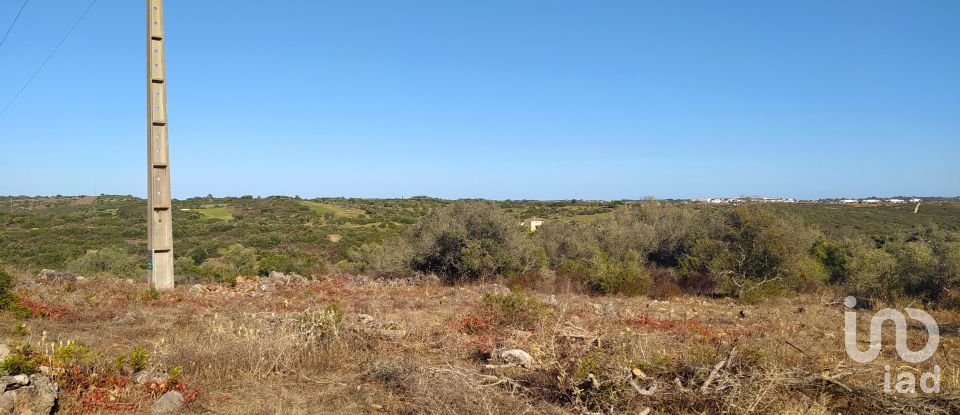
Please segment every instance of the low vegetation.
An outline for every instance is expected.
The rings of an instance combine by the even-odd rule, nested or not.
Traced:
[[[960,204],[944,202],[926,204],[917,215],[906,206],[857,207],[825,204],[750,204],[732,207],[652,201],[632,202],[524,202],[446,201],[428,198],[393,200],[266,198],[217,198],[209,197],[176,201],[177,278],[190,282],[229,282],[242,275],[267,275],[273,271],[311,276],[340,271],[392,277],[433,274],[450,283],[499,278],[540,290],[572,289],[607,294],[670,296],[682,293],[730,297],[745,302],[830,288],[880,301],[918,301],[944,307],[960,307],[960,230],[956,221]],[[147,269],[142,201],[131,197],[103,196],[97,197],[8,199],[9,208],[0,214],[0,260],[10,268],[33,272],[41,268],[61,269],[85,275],[107,275],[140,279]],[[533,233],[519,227],[521,219],[543,217],[546,223]]]
[[[855,223],[864,208],[821,206],[831,211],[820,218],[808,212],[817,206],[762,205],[716,206],[670,202],[525,202],[445,201],[427,198],[380,200],[269,198],[198,198],[175,202],[178,288],[171,292],[153,292],[141,281],[146,269],[142,200],[104,195],[77,205],[68,198],[19,199],[0,215],[0,328],[11,353],[0,365],[6,374],[47,372],[61,387],[60,413],[145,412],[161,393],[177,389],[187,400],[187,410],[199,413],[345,413],[645,413],[846,413],[960,413],[957,330],[960,286],[960,231],[952,204],[930,206],[932,220],[901,219],[892,210],[882,233],[830,227],[848,208]],[[941,323],[941,344],[932,361],[907,366],[895,356],[893,331],[884,331],[884,352],[873,364],[853,364],[844,356],[842,297],[852,294],[875,306],[924,307]],[[888,366],[918,373],[941,365],[942,394],[886,394],[880,386]],[[87,278],[34,278],[41,268],[71,271]],[[526,217],[543,217],[547,222],[533,233],[519,224]],[[230,211],[231,220],[198,211],[213,206]],[[869,324],[868,314],[858,319],[863,331]],[[504,356],[529,356],[519,364]]]

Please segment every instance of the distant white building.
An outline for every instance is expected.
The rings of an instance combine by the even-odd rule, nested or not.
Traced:
[[[863,203],[870,204],[874,204],[879,203],[882,201],[878,199],[866,199],[861,202]]]
[[[522,221],[522,226],[527,229],[531,232],[535,232],[538,228],[544,224],[545,220],[540,218],[530,218]]]
[[[891,203],[897,204],[906,203],[906,200],[900,199],[889,199],[888,202]]]
[[[859,201],[855,199],[844,199],[840,201],[840,203],[845,204],[854,204],[859,203]]]
[[[912,203],[917,203],[921,202],[921,199],[919,198],[913,198],[909,200]]]

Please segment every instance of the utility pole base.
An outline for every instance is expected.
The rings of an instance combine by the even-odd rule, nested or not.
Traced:
[[[173,290],[174,286],[174,259],[172,251],[155,251],[152,255],[152,269],[150,272],[150,286],[159,291]]]

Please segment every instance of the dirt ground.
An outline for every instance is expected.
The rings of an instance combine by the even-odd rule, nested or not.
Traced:
[[[0,327],[4,342],[19,351],[27,344],[33,356],[46,356],[61,390],[58,413],[146,413],[161,392],[178,388],[188,399],[183,413],[262,414],[414,414],[629,413],[633,414],[768,413],[815,414],[960,413],[957,312],[930,311],[940,325],[941,339],[933,359],[910,365],[898,358],[892,329],[884,331],[883,351],[875,362],[863,365],[848,358],[844,348],[844,307],[833,294],[774,300],[758,305],[738,305],[726,299],[683,297],[668,299],[600,297],[566,293],[522,292],[491,283],[450,287],[427,281],[382,281],[340,275],[310,281],[243,278],[235,285],[179,286],[171,293],[152,293],[144,283],[106,278],[88,278],[77,281],[40,282],[24,275],[20,280],[21,305],[33,313],[28,319],[3,312]],[[938,365],[940,393],[884,393],[887,365],[894,384],[903,372],[918,378]],[[156,381],[136,384],[129,358],[139,346],[150,354],[145,370],[160,374]],[[859,310],[860,348],[866,350],[871,310]],[[926,329],[911,324],[908,344],[916,351],[926,343]],[[517,363],[502,354],[511,348],[525,351],[533,360]],[[70,344],[83,346],[81,352],[70,353]]]

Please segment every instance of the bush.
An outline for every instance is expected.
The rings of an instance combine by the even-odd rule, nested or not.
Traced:
[[[828,282],[832,284],[841,284],[846,282],[850,275],[851,262],[854,255],[854,243],[849,240],[839,241],[823,238],[816,242],[812,250],[812,255],[824,266],[825,270],[828,274]]]
[[[149,355],[148,351],[144,348],[140,346],[136,346],[130,353],[127,357],[127,361],[133,370],[134,372],[141,371],[147,368],[149,361]]]
[[[351,271],[363,273],[375,273],[380,275],[397,276],[410,272],[411,268],[412,251],[409,244],[401,238],[396,238],[383,244],[373,243],[365,243],[347,251],[347,266]]]
[[[896,242],[888,244],[884,247],[896,260],[897,266],[896,271],[897,275],[896,286],[890,288],[912,298],[918,298],[930,302],[937,302],[949,294],[952,289],[960,288],[960,276],[957,272],[958,264],[957,259],[960,254],[960,249],[958,243],[947,240],[944,235],[931,235],[915,235],[904,242]]]
[[[893,255],[881,249],[862,249],[855,253],[851,261],[849,275],[844,286],[849,294],[865,298],[878,298],[889,299],[891,293],[897,283],[897,260]]]
[[[43,357],[33,351],[30,347],[25,345],[15,350],[0,363],[0,372],[12,376],[22,374],[33,374],[42,363]]]
[[[174,272],[177,277],[184,277],[192,279],[202,276],[201,270],[190,256],[179,256],[175,258],[174,267]]]
[[[514,275],[527,271],[533,267],[532,247],[519,225],[519,221],[511,217],[494,204],[486,202],[457,202],[428,214],[410,235],[413,251],[412,268],[418,271],[437,274],[448,282],[477,279],[485,276]]]
[[[226,263],[225,261],[219,258],[209,258],[200,265],[198,269],[202,278],[207,281],[235,283],[238,274],[235,268]]]
[[[614,258],[603,252],[597,252],[588,264],[585,279],[587,286],[597,292],[608,294],[643,295],[648,293],[651,283],[651,277],[649,271],[640,265],[640,255],[635,251],[629,251],[625,259],[621,260]]]
[[[496,327],[509,327],[524,330],[532,330],[541,319],[549,314],[549,307],[537,299],[518,290],[514,290],[507,294],[486,293],[480,302],[481,314]]]
[[[559,222],[549,222],[540,227],[534,235],[534,242],[542,251],[545,256],[549,266],[556,269],[569,268],[571,263],[587,263],[600,249],[596,233],[596,227],[575,222],[571,223]]]
[[[241,275],[254,275],[257,271],[257,257],[256,250],[252,248],[247,248],[240,244],[234,244],[219,250],[218,251],[219,256],[230,269],[234,276]]]
[[[311,275],[311,261],[301,256],[292,256],[281,253],[269,253],[262,256],[258,262],[258,276],[268,276],[270,272],[279,272],[287,274],[292,273],[296,273],[302,275]]]
[[[94,251],[90,251],[67,264],[67,268],[71,271],[83,274],[108,275],[119,277],[128,278],[133,277],[139,274],[141,270],[140,261],[137,257],[113,248],[105,248]]]
[[[52,358],[53,362],[63,367],[83,362],[90,356],[89,348],[80,344],[72,342],[68,342],[65,344],[61,345],[55,349]]]
[[[694,245],[690,253],[681,257],[680,266],[682,274],[689,277],[698,274],[711,275],[726,294],[745,299],[752,291],[761,290],[766,297],[776,295],[787,288],[809,290],[822,283],[827,273],[820,264],[812,261],[809,253],[819,236],[816,232],[780,217],[768,210],[754,207],[739,207],[725,213],[723,221],[717,229],[713,230],[710,238],[701,238]]]
[[[688,252],[697,239],[703,235],[705,216],[689,207],[654,201],[648,201],[638,204],[620,206],[614,213],[614,225],[620,229],[624,229],[628,239],[625,245],[628,249],[636,251],[644,259],[662,266],[675,266],[682,255]]]
[[[16,306],[16,296],[14,292],[14,288],[16,282],[14,278],[2,270],[0,270],[0,309],[5,310],[13,310]]]
[[[666,267],[676,266],[691,249],[698,237],[703,235],[707,219],[705,215],[688,207],[651,201],[641,203],[617,206],[611,217],[599,219],[589,223],[573,223],[555,222],[545,224],[535,235],[534,240],[545,255],[547,264],[563,273],[579,276],[588,288],[601,293],[646,294],[650,290],[651,278],[644,264],[648,262]]]

